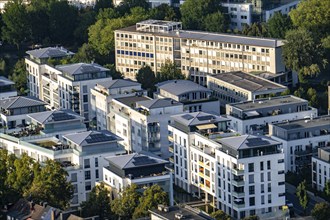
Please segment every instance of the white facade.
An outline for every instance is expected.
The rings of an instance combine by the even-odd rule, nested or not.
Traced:
[[[330,181],[330,147],[325,147],[327,148],[320,148],[318,151],[318,155],[314,157],[312,157],[312,179],[313,187],[320,191],[323,191],[326,184],[326,183]]]
[[[300,1],[301,0],[297,0],[297,1],[290,2],[286,4],[280,6],[269,10],[265,10],[263,13],[265,14],[264,18],[266,23],[276,12],[280,12],[282,14],[288,15],[290,11],[296,8]]]
[[[222,7],[226,8],[230,17],[230,28],[234,30],[235,29],[239,30],[240,31],[243,29],[244,25],[251,25],[252,23],[252,17],[253,5],[250,3],[221,3]]]

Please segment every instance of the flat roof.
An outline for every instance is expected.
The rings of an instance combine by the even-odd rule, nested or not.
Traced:
[[[151,99],[145,96],[129,96],[131,97],[116,98],[115,100],[124,104],[127,106],[132,107],[132,103],[134,105],[134,109],[136,107],[135,104],[140,101],[142,101],[151,100]]]
[[[207,220],[214,219],[210,217],[203,214],[202,215],[200,211],[198,214],[197,210],[192,211],[190,207],[189,209],[185,207],[172,206],[174,207],[169,207],[169,211],[167,212],[158,210],[158,209],[149,210],[150,213],[157,216],[159,219],[170,220],[176,219],[176,214],[180,214],[184,216],[183,217],[182,219],[195,220]]]
[[[137,102],[137,105],[143,107],[148,108],[146,109],[151,109],[162,108],[169,107],[182,105],[182,103],[181,103],[169,98],[165,98],[163,99],[156,99],[141,101]]]
[[[285,105],[290,104],[304,103],[308,103],[308,101],[301,98],[295,96],[289,95],[290,96],[269,97],[271,98],[260,99],[252,101],[248,101],[235,103],[227,104],[227,105],[240,109],[244,111],[248,111],[263,108],[273,107]]]
[[[117,30],[117,32],[130,32],[145,33],[149,35],[170,37],[196,40],[207,41],[213,41],[226,43],[230,43],[248,45],[273,48],[280,47],[285,43],[281,39],[265,38],[257,37],[253,37],[242,35],[215,33],[202,31],[180,30],[171,31],[165,32],[154,32],[140,31],[136,29],[136,25],[135,25]]]
[[[241,71],[235,71],[237,72],[232,72],[222,73],[214,75],[209,75],[210,78],[215,78],[224,82],[229,83],[235,86],[251,92],[258,92],[276,90],[283,89],[284,91],[287,87],[280,84],[278,84],[263,78],[247,73],[245,73]]]
[[[311,119],[302,119],[291,121],[278,123],[274,124],[274,126],[287,130],[294,130],[307,128],[311,128],[321,126],[327,126],[329,127],[328,129],[330,130],[330,115],[320,117]]]

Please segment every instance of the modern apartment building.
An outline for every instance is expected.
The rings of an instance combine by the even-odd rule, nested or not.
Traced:
[[[313,118],[317,117],[318,113],[317,109],[313,108],[308,105],[308,101],[294,96],[280,96],[278,97],[271,97],[264,99],[234,103],[226,105],[226,112],[227,116],[231,121],[230,128],[242,134],[261,134],[268,133],[268,125],[270,124],[308,118]]]
[[[312,156],[317,154],[318,149],[326,146],[330,146],[330,115],[326,116],[315,118],[314,117],[290,121],[283,122],[269,125],[269,135],[274,139],[278,141],[282,142],[285,156],[285,171],[298,172],[306,168],[310,168],[311,164]]]
[[[195,113],[187,113],[178,115],[172,117],[173,123],[169,126],[170,136],[169,140],[173,140],[175,184],[187,191],[203,198],[217,208],[224,211],[235,219],[241,219],[247,216],[253,215],[257,215],[262,219],[266,217],[283,214],[281,209],[285,202],[284,154],[282,150],[281,143],[268,137],[262,136],[245,135],[237,136],[227,131],[228,119],[217,116],[203,114],[199,115]]]
[[[212,97],[212,90],[211,90],[189,80],[170,80],[166,81],[156,84],[157,90],[154,94],[154,98],[170,98],[178,102],[181,102],[184,106],[184,111],[194,112],[201,111],[214,114],[220,115],[220,104],[217,98]]]
[[[173,185],[172,174],[167,170],[166,166],[169,162],[159,158],[142,154],[134,153],[130,154],[112,157],[107,158],[108,163],[103,169],[103,183],[110,187],[113,197],[118,197],[120,193],[124,189],[132,184],[136,184],[140,192],[143,192],[145,188],[156,184],[162,187],[162,188],[168,195],[170,205],[173,205]]]
[[[127,97],[134,96],[140,94],[147,95],[146,92],[142,90],[140,83],[133,81],[125,79],[118,79],[110,81],[102,82],[98,82],[95,87],[91,89],[91,106],[92,114],[91,118],[95,119],[96,125],[97,130],[106,130],[108,126],[107,116],[110,112],[110,108],[112,99],[122,97]]]
[[[312,183],[314,188],[320,191],[322,191],[324,188],[327,182],[330,182],[330,147],[326,147],[322,148],[318,148],[318,154],[312,157]]]
[[[0,100],[12,97],[17,96],[17,92],[15,88],[14,87],[15,83],[12,81],[2,76],[0,76]]]
[[[95,182],[101,180],[103,175],[103,166],[107,165],[106,157],[124,154],[126,151],[118,143],[121,139],[117,136],[107,131],[88,131],[64,135],[62,141],[53,135],[37,135],[35,130],[28,130],[16,137],[9,135],[0,133],[0,148],[5,149],[19,157],[24,153],[42,164],[47,160],[55,160],[59,162],[68,173],[69,175],[67,179],[72,182],[74,189],[74,194],[71,202],[71,206],[77,206],[88,198],[88,194],[95,185]]]
[[[123,73],[126,78],[130,78],[134,80],[137,72],[143,65],[148,65],[152,68],[154,72],[159,72],[161,66],[167,60],[174,62],[181,70],[184,74],[199,84],[206,85],[206,74],[212,74],[235,71],[253,72],[257,71],[268,72],[276,74],[285,72],[285,66],[282,59],[282,49],[283,41],[275,39],[252,37],[228,34],[210,33],[210,32],[182,30],[182,26],[181,22],[177,22],[154,20],[147,20],[135,24],[136,25],[120,29],[115,31],[116,65],[117,69]]]
[[[253,16],[252,18],[253,12],[253,6],[251,3],[247,3],[243,2],[240,3],[236,1],[235,2],[228,1],[226,2],[221,3],[221,4],[224,9],[225,12],[228,13],[230,20],[230,28],[233,30],[237,30],[242,31],[244,26],[247,25],[251,25],[253,22]]]
[[[213,95],[219,99],[222,106],[224,106],[229,103],[232,103],[246,101],[251,101],[257,99],[280,95],[281,92],[286,91],[287,87],[270,81],[266,79],[256,76],[252,74],[244,73],[239,71],[237,72],[230,72],[207,76],[207,87],[213,91]]]
[[[169,142],[167,138],[168,132],[168,125],[170,121],[170,116],[184,112],[182,104],[171,99],[153,99],[143,96],[133,96],[131,97],[125,97],[113,99],[111,106],[110,114],[108,116],[110,127],[107,129],[124,139],[122,143],[128,152],[139,152],[144,151],[151,152],[166,159],[169,157]]]

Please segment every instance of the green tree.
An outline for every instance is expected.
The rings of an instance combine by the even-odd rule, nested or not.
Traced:
[[[304,213],[306,213],[307,205],[308,207],[309,198],[307,193],[306,184],[306,180],[305,180],[299,184],[296,190],[296,194],[299,200],[299,202],[304,211]]]
[[[209,14],[204,17],[203,24],[203,29],[207,31],[214,32],[226,32],[229,26],[229,19],[226,14],[222,13],[219,11],[218,11],[211,14]]]
[[[137,82],[141,83],[141,85],[143,89],[152,90],[156,82],[156,79],[155,74],[150,67],[151,66],[145,66],[141,68],[140,68],[137,74],[136,73],[136,78]]]
[[[23,195],[27,196],[31,196],[33,200],[38,202],[43,201],[47,201],[49,205],[59,208],[63,209],[67,208],[69,204],[73,194],[73,187],[71,183],[67,181],[68,174],[61,166],[59,162],[52,160],[47,160],[45,166],[41,168],[41,171],[36,175],[28,192]]]
[[[50,38],[49,33],[50,29],[49,28],[49,19],[48,8],[34,7],[32,6],[34,5],[30,5],[29,7],[28,5],[28,17],[29,25],[31,28],[31,40],[35,43],[41,43],[46,40],[44,39],[48,39]]]
[[[136,207],[138,206],[141,195],[137,192],[137,187],[135,184],[131,184],[133,185],[129,186],[123,190],[122,194],[120,197],[115,199],[111,204],[111,208],[114,213],[122,219],[124,220],[128,220],[132,219],[132,216]]]
[[[305,96],[305,91],[303,87],[299,87],[294,93],[294,96],[301,97],[299,98],[304,98]]]
[[[156,208],[158,204],[168,205],[168,197],[166,192],[164,192],[162,188],[158,185],[154,185],[150,187],[149,187],[143,192],[143,196],[140,199],[139,205],[136,208],[133,215],[133,218],[136,219],[143,217],[145,217],[149,215],[148,210],[150,210]]]
[[[90,193],[89,192],[89,197],[87,201],[86,201],[81,204],[82,212],[83,217],[89,217],[98,215],[101,220],[106,219],[112,219],[113,215],[111,211],[111,204],[110,191],[106,189],[103,183],[99,185],[94,187]]]
[[[325,195],[330,197],[330,181],[328,180],[325,184],[324,191]]]
[[[15,87],[17,90],[19,95],[25,95],[27,90],[27,73],[25,65],[24,59],[20,59],[22,60],[18,60],[14,67],[13,72],[9,77],[11,80],[15,82]]]
[[[314,107],[317,107],[319,104],[319,102],[316,90],[315,89],[311,87],[311,89],[310,87],[307,91],[307,95],[309,102],[310,105]]]
[[[227,215],[224,211],[220,210],[218,210],[214,212],[209,215],[216,220],[230,220],[231,218],[231,217]]]
[[[94,8],[95,10],[96,11],[97,11],[108,8],[113,8],[113,4],[112,1],[106,0],[97,0]]]
[[[287,89],[281,93],[281,97],[282,96],[290,95],[291,93],[290,89]]]
[[[145,0],[123,0],[120,4],[120,5],[116,7],[116,11],[121,15],[123,16],[133,8],[138,7],[144,9],[146,11],[148,11],[149,7],[149,3]]]
[[[117,70],[114,64],[107,64],[105,65],[104,66],[104,67],[109,69],[110,71],[110,75],[112,78],[113,79],[122,79],[124,78],[122,73]]]
[[[179,69],[177,65],[170,60],[166,60],[164,64],[161,66],[160,71],[157,75],[157,81],[160,82],[169,80],[180,79],[185,79],[185,77],[182,73],[180,69]]]
[[[21,43],[29,38],[30,34],[30,29],[28,15],[25,4],[20,0],[15,0],[9,2],[5,5],[4,12],[2,15],[3,24],[4,24],[2,28],[2,39],[17,46],[18,50]]]
[[[86,63],[90,63],[95,60],[98,55],[94,48],[88,44],[86,43],[79,48],[77,53],[73,56],[72,61],[72,62],[76,63],[81,62]]]
[[[330,205],[326,202],[316,203],[315,205],[312,211],[311,210],[311,215],[313,216],[315,220],[328,220],[330,215]]]
[[[149,13],[151,19],[162,20],[167,20],[169,21],[176,20],[178,16],[176,15],[175,11],[172,7],[167,4],[162,4],[158,6],[151,9]]]
[[[267,26],[265,23],[254,23],[250,26],[248,25],[244,25],[242,32],[243,35],[251,36],[264,37],[268,37],[268,33]]]
[[[311,76],[315,76],[319,73],[321,68],[324,67],[327,61],[323,59],[323,49],[321,44],[316,42],[313,38],[312,33],[304,29],[299,29],[297,30],[291,30],[287,31],[286,36],[286,42],[283,48],[283,56],[285,65],[289,68],[293,70],[298,72],[299,74]]]
[[[284,39],[285,37],[286,32],[292,28],[292,22],[289,16],[283,14],[279,12],[276,12],[267,22],[267,27],[269,36],[273,38],[277,38]]]
[[[96,19],[96,14],[93,10],[82,13],[79,13],[78,22],[73,34],[75,39],[75,42],[79,44],[80,45],[84,43],[88,42],[88,29],[91,25],[95,23]]]

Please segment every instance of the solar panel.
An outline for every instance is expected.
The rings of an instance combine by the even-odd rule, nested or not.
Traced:
[[[201,116],[197,117],[199,121],[200,120],[201,121],[210,120],[214,118],[212,115],[208,115],[206,116]]]
[[[252,139],[248,139],[248,143],[245,144],[250,147],[261,146],[269,144],[269,142],[265,140],[263,140],[260,138],[250,138]]]
[[[64,112],[59,112],[57,113],[53,113],[53,120],[56,121],[62,121],[66,120],[75,119],[75,117]]]
[[[103,142],[112,141],[116,139],[117,138],[112,137],[114,136],[109,136],[102,134],[91,134],[89,137],[91,138],[85,140],[87,141],[85,142],[90,143],[96,143]]]
[[[186,114],[181,117],[187,120],[189,120],[193,118],[194,117],[188,114]]]
[[[156,160],[153,159],[146,156],[142,156],[138,157],[135,157],[133,162],[132,163],[137,166],[147,165],[149,164],[153,164],[157,163]]]

